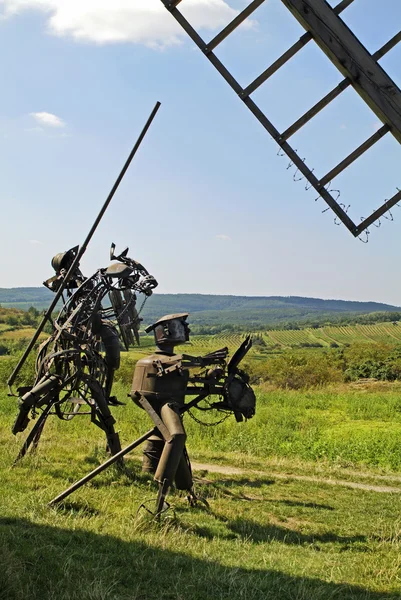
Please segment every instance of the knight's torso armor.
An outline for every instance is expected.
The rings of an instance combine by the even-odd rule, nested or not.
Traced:
[[[182,368],[182,355],[178,355],[160,352],[155,353],[142,359],[137,362],[134,373],[131,392],[131,396],[134,401],[138,393],[144,396],[149,402],[157,404],[172,401],[183,406],[189,377],[189,370]]]

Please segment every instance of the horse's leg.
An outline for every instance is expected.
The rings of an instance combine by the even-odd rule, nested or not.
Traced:
[[[17,464],[25,455],[29,449],[32,443],[33,444],[32,451],[35,451],[37,447],[45,424],[50,411],[52,407],[52,403],[49,403],[45,408],[27,437],[16,458],[13,464],[13,466]]]

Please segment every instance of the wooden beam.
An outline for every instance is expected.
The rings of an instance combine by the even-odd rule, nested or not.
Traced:
[[[244,96],[248,96],[251,94],[289,60],[313,38],[309,33],[306,33],[281,56],[250,84],[245,88],[244,92]]]
[[[337,15],[338,14],[347,8],[354,0],[342,0],[340,3],[333,8],[333,9]]]
[[[289,60],[312,39],[312,35],[308,32],[301,36],[301,38],[295,43],[280,57],[250,84],[245,88],[243,96],[248,96],[251,94]],[[343,0],[333,8],[335,14],[339,14],[349,6],[354,0]]]
[[[389,130],[388,125],[383,125],[380,129],[367,140],[364,142],[355,150],[342,161],[328,173],[320,179],[320,185],[325,186],[335,178],[339,174],[343,171],[351,164],[385,135]]]
[[[349,86],[351,82],[346,78],[332,90],[321,100],[317,103],[285,131],[281,135],[282,140],[286,140],[293,135],[310,120],[331,102]],[[379,60],[397,44],[401,41],[401,32],[399,32],[378,50],[372,55],[375,60]]]
[[[375,211],[367,218],[362,221],[359,226],[356,227],[353,234],[356,237],[362,233],[366,229],[387,212],[394,206],[401,201],[401,191],[399,191],[390,199],[385,201],[383,205]]]
[[[372,56],[325,0],[281,0],[284,4],[307,31],[312,35],[314,40],[343,75],[350,80],[351,84],[376,115],[383,123],[388,125],[390,131],[401,144],[401,91],[395,83]]]
[[[214,50],[217,46],[259,7],[265,0],[252,0],[254,1],[249,5],[239,14],[218,34],[207,44],[207,52]]]

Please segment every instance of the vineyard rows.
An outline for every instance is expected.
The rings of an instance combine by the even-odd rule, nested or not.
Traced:
[[[254,350],[277,348],[306,347],[329,347],[340,346],[353,343],[401,343],[401,323],[386,322],[374,325],[329,326],[318,328],[311,328],[300,330],[268,330],[254,334],[255,338]],[[191,354],[204,354],[226,345],[231,351],[240,345],[244,338],[244,334],[230,334],[191,336],[191,344],[179,347],[179,351]]]
[[[253,333],[254,343],[253,352],[266,351],[274,349],[300,347],[331,347],[340,346],[352,343],[401,343],[401,322],[386,322],[373,325],[367,325],[329,326],[317,328],[311,328],[300,330],[270,330]],[[246,333],[228,333],[213,335],[191,335],[191,341],[187,344],[178,347],[176,351],[199,356],[221,348],[227,346],[231,355],[245,338]],[[0,331],[0,341],[22,340],[20,338],[30,339],[34,332],[32,328],[27,327],[10,331]],[[141,346],[135,351],[140,354],[149,354],[154,347],[153,336],[142,336],[141,341]]]

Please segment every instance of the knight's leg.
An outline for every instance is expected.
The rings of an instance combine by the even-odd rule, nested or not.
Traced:
[[[143,452],[142,471],[145,472],[155,474],[157,469],[164,446],[164,440],[161,436],[153,435],[149,439],[145,445]]]
[[[186,435],[179,412],[179,407],[174,404],[166,404],[161,407],[160,415],[163,422],[169,431],[171,437],[170,440],[165,442],[163,449],[154,478],[159,484],[159,495],[155,514],[159,514],[163,507],[164,499],[167,494],[170,487],[174,480],[178,467],[183,456],[183,452],[185,445]]]
[[[187,499],[191,507],[195,507],[199,499],[196,494],[194,489],[192,471],[191,465],[188,453],[186,447],[184,447],[182,456],[179,464],[177,470],[175,477],[175,487],[180,490],[184,490],[187,491]],[[202,499],[202,502],[207,505],[206,499]]]
[[[178,467],[175,476],[175,487],[179,490],[186,490],[192,493],[193,482],[191,466],[188,454],[186,448],[184,447]]]
[[[29,391],[20,398],[19,405],[19,412],[12,428],[13,434],[24,431],[28,425],[29,419],[28,415],[31,408],[36,405],[41,406],[46,400],[46,396],[50,394],[55,388],[59,388],[60,384],[60,380],[57,376],[52,375],[44,377]],[[50,396],[48,399],[49,403],[51,402]]]

